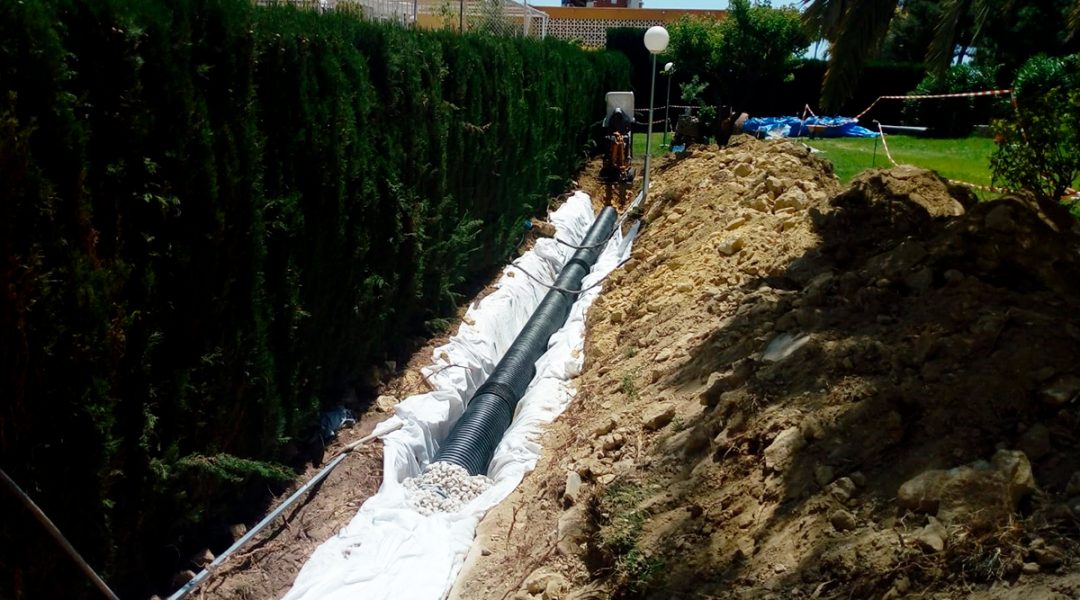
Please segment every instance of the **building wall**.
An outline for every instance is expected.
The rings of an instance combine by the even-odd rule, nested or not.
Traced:
[[[533,9],[542,11],[550,17],[545,35],[570,41],[577,41],[588,47],[603,48],[606,44],[606,32],[609,28],[622,27],[634,27],[644,29],[656,25],[662,25],[673,22],[685,15],[716,19],[723,18],[727,11],[717,10],[648,9],[616,7],[546,7],[529,5]],[[457,28],[459,4],[455,1],[447,5],[448,16],[439,15],[442,0],[417,0],[416,24],[422,28],[435,29],[446,27]],[[541,27],[540,19],[534,18],[531,23],[531,35],[539,36]],[[466,22],[468,22],[475,0],[466,0]],[[522,18],[520,13],[506,17],[521,26]],[[603,0],[613,2],[624,2],[627,0]]]
[[[685,15],[718,19],[724,17],[726,11],[716,10],[648,9],[605,7],[545,7],[537,6],[536,8],[545,12],[550,16],[546,35],[566,40],[578,41],[589,47],[605,47],[607,29],[617,27],[637,27],[643,29],[656,25],[663,25],[677,20]]]

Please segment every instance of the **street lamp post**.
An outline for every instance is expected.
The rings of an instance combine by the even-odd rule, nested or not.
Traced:
[[[647,132],[643,181],[642,188],[643,199],[647,197],[648,193],[651,156],[651,140],[654,112],[655,80],[656,70],[656,55],[664,51],[669,43],[669,33],[663,26],[652,26],[644,33],[644,44],[652,56],[651,82]]]
[[[665,65],[664,72],[667,77],[667,93],[665,107],[665,121],[662,147],[669,147],[667,140],[669,121],[670,97],[671,78],[673,74],[674,62],[669,62]]]

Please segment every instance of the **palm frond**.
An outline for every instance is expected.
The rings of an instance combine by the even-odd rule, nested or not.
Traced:
[[[863,0],[858,2],[851,2],[838,28],[834,39],[830,40],[830,57],[829,66],[823,82],[822,101],[827,110],[835,110],[852,95],[862,68],[867,58],[878,51],[896,11],[898,0]]]
[[[1080,0],[1077,0],[1068,17],[1068,27],[1070,31],[1070,38],[1075,37],[1079,31],[1080,33]]]
[[[960,22],[971,8],[971,0],[945,0],[942,4],[942,13],[940,21],[936,25],[934,37],[928,49],[926,60],[931,71],[939,74],[945,71],[950,65],[953,58],[956,34]],[[985,4],[987,2],[983,1],[979,3]]]
[[[926,61],[932,72],[940,74],[951,64],[956,44],[956,33],[961,21],[970,14],[972,21],[972,35],[969,45],[975,45],[985,25],[989,22],[991,15],[996,12],[1010,12],[1016,4],[1016,0],[944,0],[942,18],[935,27],[935,35],[927,52]]]
[[[858,4],[853,0],[803,0],[803,4],[806,8],[803,14],[803,20],[810,31],[830,41],[834,41],[840,32],[844,18],[854,4]]]

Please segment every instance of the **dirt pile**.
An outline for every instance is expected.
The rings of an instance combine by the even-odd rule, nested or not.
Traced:
[[[1080,257],[1076,238],[1052,231],[1022,198],[977,204],[968,192],[926,171],[904,167],[866,172],[841,192],[828,164],[793,142],[763,143],[744,139],[724,150],[702,151],[658,168],[645,228],[624,271],[613,277],[590,315],[587,360],[577,400],[544,438],[545,456],[513,497],[486,517],[453,598],[895,598],[927,593],[941,597],[1077,597],[1080,579],[1073,568],[1080,503],[1080,365]]]

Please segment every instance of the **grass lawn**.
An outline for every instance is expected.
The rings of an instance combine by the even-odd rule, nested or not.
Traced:
[[[888,135],[887,140],[892,156],[897,162],[934,170],[946,178],[977,184],[990,186],[991,182],[989,159],[994,150],[995,144],[991,138],[975,137],[955,139],[938,139],[899,135]],[[848,184],[854,175],[873,166],[882,167],[891,167],[880,140],[878,140],[875,160],[875,140],[871,138],[796,138],[796,141],[803,142],[820,151],[822,156],[832,161],[841,184]],[[670,149],[662,145],[663,130],[654,133],[650,150],[654,157],[665,155]],[[634,156],[639,160],[644,159],[646,134],[636,132],[633,137]],[[976,195],[984,199],[998,196],[992,193],[976,189]],[[671,141],[670,131],[667,142]]]
[[[994,142],[991,138],[974,137],[955,139],[936,139],[899,135],[888,135],[886,140],[893,157],[897,162],[934,170],[944,177],[982,185],[991,185],[989,159],[994,149]],[[875,140],[866,138],[844,138],[816,139],[798,138],[818,150],[834,164],[838,178],[845,184],[857,173],[872,166],[886,167],[891,166],[879,139],[877,143],[877,156],[874,160]]]
[[[664,135],[662,127],[659,132],[654,129],[650,149],[650,153],[654,158],[663,155],[668,151],[668,147],[662,147]],[[633,136],[633,155],[638,158],[643,160],[645,153],[645,149],[647,134],[635,132]],[[670,131],[667,136],[668,143],[671,143],[672,134]]]

